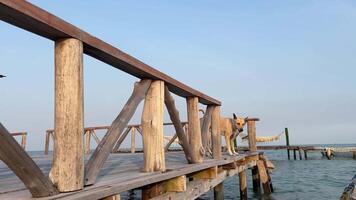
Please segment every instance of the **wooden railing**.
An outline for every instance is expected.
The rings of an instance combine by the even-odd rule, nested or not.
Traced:
[[[130,133],[131,133],[131,142],[130,147],[131,153],[135,153],[136,151],[136,142],[135,137],[136,133],[138,133],[142,136],[141,124],[131,124],[133,125],[128,125],[121,135],[120,136],[113,149],[112,152],[118,152],[119,148]],[[85,127],[84,129],[85,147],[85,153],[88,154],[91,152],[91,138],[93,137],[97,145],[100,143],[101,139],[97,136],[97,132],[96,131],[106,130],[106,131],[111,127],[109,126],[97,126],[95,127]],[[46,131],[45,142],[45,148],[44,152],[47,156],[49,152],[49,146],[52,138],[53,142],[54,140],[54,130],[52,129]],[[170,146],[176,141],[178,137],[175,133],[167,143],[164,148],[166,152],[168,151]],[[186,133],[188,129],[188,122],[182,122],[182,125],[185,131]],[[163,126],[170,126],[175,125],[172,123],[163,123]]]
[[[20,144],[21,142],[21,146],[25,151],[26,147],[27,137],[27,132],[14,132],[16,133],[11,133],[10,132],[11,136],[16,137],[20,136],[21,137]]]
[[[67,22],[23,0],[0,0],[0,20],[54,41],[55,67],[55,110],[54,114],[55,134],[47,133],[46,138],[53,137],[55,142],[52,168],[49,174],[49,179],[45,177],[38,167],[23,149],[16,148],[11,138],[7,137],[8,133],[4,126],[0,131],[0,155],[4,155],[10,151],[13,156],[17,156],[16,163],[10,159],[2,159],[21,179],[34,197],[46,196],[64,192],[80,190],[85,186],[94,184],[101,169],[125,129],[141,101],[144,101],[140,130],[143,138],[143,172],[166,171],[163,141],[163,109],[165,104],[178,137],[181,142],[188,163],[202,163],[204,159],[204,147],[207,143],[209,128],[211,127],[212,156],[217,159],[221,158],[220,125],[220,101],[210,97],[176,80],[97,38]],[[140,79],[134,86],[132,94],[121,111],[107,129],[105,136],[101,139],[86,165],[83,156],[84,148],[83,133],[86,132],[86,137],[94,136],[92,129],[84,129],[83,67],[83,54],[86,54]],[[186,99],[188,122],[188,130],[184,130],[180,117],[171,93],[175,94]],[[200,124],[198,106],[199,102],[207,106],[203,119],[202,126]],[[17,166],[25,166],[27,171],[35,172],[31,174],[23,174],[23,168]],[[252,152],[255,145],[252,141],[250,145]],[[30,179],[39,181],[26,181]]]

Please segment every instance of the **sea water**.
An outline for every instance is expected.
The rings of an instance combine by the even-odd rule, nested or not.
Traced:
[[[326,200],[339,199],[344,189],[348,184],[356,173],[356,160],[352,159],[352,157],[346,158],[334,158],[331,160],[322,157],[320,152],[308,152],[308,160],[304,160],[304,153],[303,156],[303,160],[299,160],[299,155],[297,150],[297,160],[293,160],[293,151],[291,151],[291,160],[287,160],[287,154],[286,150],[279,150],[277,151],[264,151],[268,158],[272,161],[276,168],[271,175],[271,177],[274,189],[274,193],[268,196],[265,196],[253,193],[252,188],[252,183],[251,170],[248,170],[248,175],[247,179],[248,185],[248,195],[249,199],[261,199],[284,200]],[[238,177],[235,176],[228,179],[224,182],[224,199],[240,199]],[[213,195],[212,190],[201,197],[200,199],[212,199]]]

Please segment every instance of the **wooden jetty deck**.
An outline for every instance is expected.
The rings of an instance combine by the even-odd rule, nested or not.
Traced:
[[[193,199],[212,188],[216,199],[223,199],[223,181],[228,176],[239,175],[241,199],[247,199],[247,191],[246,168],[252,167],[254,191],[259,191],[261,183],[265,194],[273,193],[264,155],[257,155],[255,122],[260,119],[254,118],[243,119],[247,123],[249,147],[247,154],[239,157],[222,156],[220,117],[221,102],[161,72],[128,54],[50,13],[24,0],[0,0],[0,20],[48,39],[50,44],[54,47],[54,134],[48,133],[45,137],[53,137],[54,144],[53,157],[43,156],[32,158],[11,135],[4,124],[0,123],[0,157],[3,162],[0,166],[0,199],[94,199],[117,200],[122,191],[138,188],[142,190],[142,199]],[[83,58],[85,54],[139,79],[134,85],[132,93],[121,110],[106,131],[105,136],[101,139],[92,154],[84,156],[85,149],[89,153],[88,146],[84,147],[84,94]],[[144,103],[141,116],[140,130],[142,135],[143,154],[111,154],[121,135],[126,135],[125,129],[142,101]],[[165,106],[182,147],[183,152],[169,153],[165,152],[163,130],[164,108]],[[172,93],[186,100],[187,128],[183,127]],[[205,113],[201,122],[199,116],[199,104],[205,105]],[[237,128],[236,119],[231,119],[231,128]],[[206,152],[211,152],[212,159],[206,156]],[[113,90],[123,87],[112,85]],[[94,134],[86,134],[89,140],[91,135],[95,138]]]
[[[143,164],[143,153],[127,154],[111,154],[105,163],[103,168],[99,175],[95,185],[86,187],[84,190],[66,193],[48,197],[38,198],[39,199],[99,199],[126,191],[146,186],[154,183],[171,180],[177,177],[193,177],[200,172],[205,172],[213,170],[217,167],[217,171],[210,174],[211,177],[198,179],[190,181],[185,178],[183,179],[187,180],[185,192],[178,193],[176,192],[165,193],[162,197],[164,199],[169,196],[173,199],[179,199],[184,196],[188,199],[195,198],[208,191],[213,187],[224,181],[228,177],[233,176],[252,167],[256,166],[257,160],[259,160],[258,153],[243,154],[238,156],[231,156],[225,155],[220,159],[205,159],[203,163],[199,164],[189,164],[187,163],[183,152],[171,152],[166,154],[166,172],[158,172],[144,173],[140,171]],[[32,199],[31,193],[27,189],[18,177],[12,172],[7,167],[4,163],[0,162],[0,199],[15,199],[22,200]],[[52,156],[38,156],[33,158],[34,160],[45,174],[48,174],[52,164]],[[193,188],[199,187],[199,189],[194,189],[193,193]]]

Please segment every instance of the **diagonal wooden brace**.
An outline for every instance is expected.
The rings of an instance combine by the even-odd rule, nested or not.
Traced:
[[[90,158],[86,166],[85,185],[93,185],[100,171],[108,157],[120,135],[127,125],[129,121],[132,117],[138,106],[140,102],[144,99],[152,81],[147,79],[139,82],[135,84],[134,91],[122,110],[113,122],[102,140],[95,150],[93,154]]]
[[[55,186],[52,183],[42,172],[41,170],[32,159],[18,143],[10,134],[0,122],[0,159],[19,177],[26,187],[29,190],[33,197],[43,197],[55,195],[59,193]]]

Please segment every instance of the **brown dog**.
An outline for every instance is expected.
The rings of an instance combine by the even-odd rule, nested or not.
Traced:
[[[221,117],[220,119],[220,123],[221,135],[223,135],[225,139],[227,150],[230,156],[231,155],[236,155],[238,154],[235,149],[234,144],[234,142],[237,136],[242,132],[247,120],[247,118],[237,117],[235,113],[233,113],[233,118],[227,118]]]
[[[235,151],[234,142],[237,136],[242,132],[245,125],[247,121],[248,117],[244,118],[240,117],[237,117],[235,113],[233,113],[233,118],[230,118],[220,117],[220,128],[221,132],[220,134],[224,136],[228,153],[230,154],[228,155],[235,155],[239,154]],[[207,154],[208,155],[212,155],[211,147],[211,129],[210,131],[210,136],[208,142],[208,146],[205,150]],[[200,109],[199,109],[204,115],[204,110]],[[200,122],[202,123],[203,119],[201,117]]]

